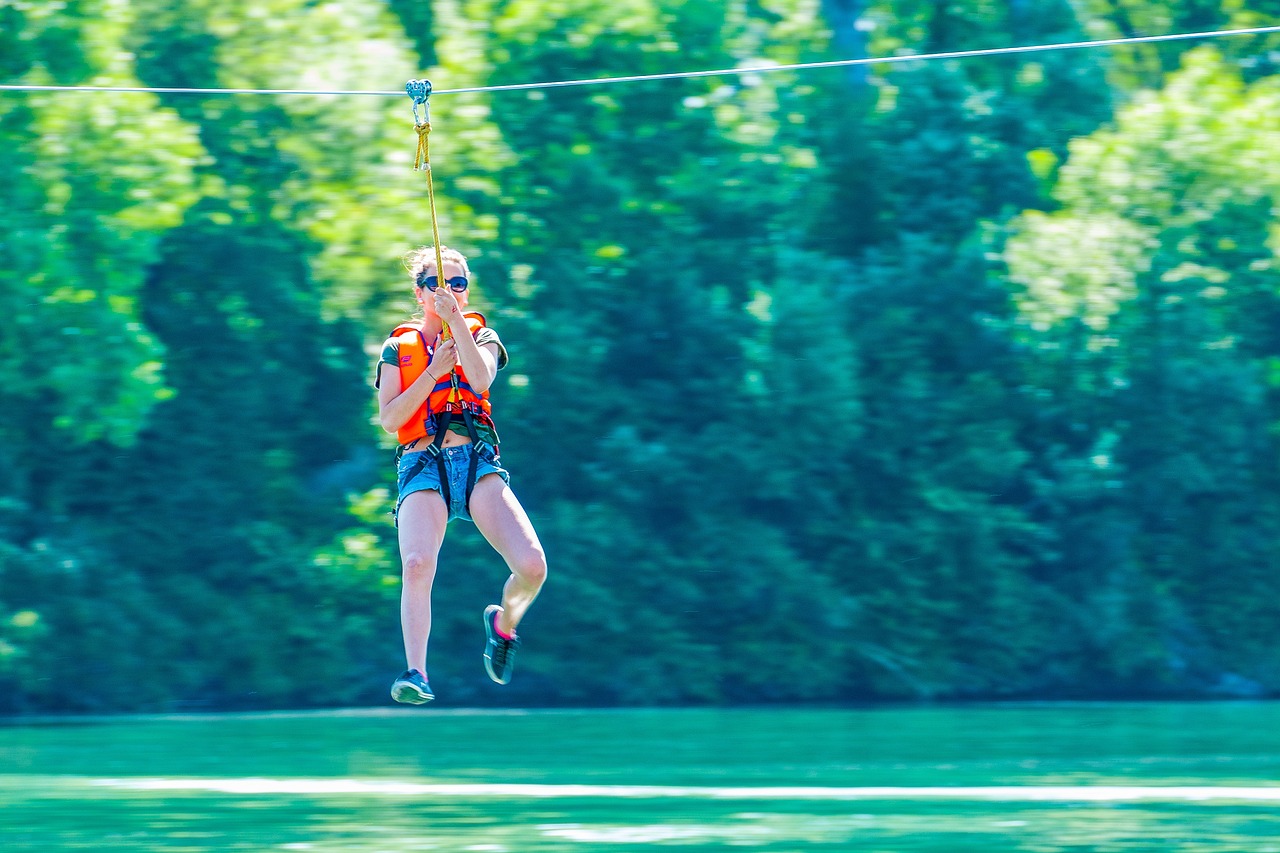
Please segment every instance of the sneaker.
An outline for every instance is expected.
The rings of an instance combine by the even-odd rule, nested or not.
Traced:
[[[518,636],[508,640],[500,635],[495,628],[495,617],[504,609],[499,605],[489,605],[484,612],[484,622],[487,638],[484,654],[485,668],[490,678],[496,683],[507,684],[511,678],[515,654],[520,642]]]
[[[416,669],[409,669],[392,684],[391,695],[396,702],[415,705],[427,703],[435,698],[433,693],[425,676]]]

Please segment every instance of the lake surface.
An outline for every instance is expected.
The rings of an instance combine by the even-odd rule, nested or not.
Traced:
[[[136,851],[140,853],[220,851],[479,851],[521,853],[655,850],[966,852],[1147,851],[1201,853],[1280,853],[1280,703],[1047,704],[853,709],[474,711],[429,707],[361,711],[12,720],[0,722],[0,851]]]

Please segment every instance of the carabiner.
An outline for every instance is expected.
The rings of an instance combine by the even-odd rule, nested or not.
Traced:
[[[406,92],[411,98],[415,125],[429,124],[429,110],[428,99],[432,91],[432,86],[429,80],[423,79],[414,79],[406,82]],[[423,108],[423,114],[420,119],[417,111],[420,104]]]

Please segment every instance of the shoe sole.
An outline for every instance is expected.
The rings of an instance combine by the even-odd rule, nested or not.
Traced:
[[[493,623],[494,614],[501,610],[500,605],[489,605],[484,612],[483,619],[486,632],[486,645],[484,653],[484,663],[486,671],[493,682],[503,685],[509,684],[511,676],[508,670],[505,680],[498,677],[494,672],[489,651],[490,645],[496,638]]]
[[[411,685],[405,685],[392,688],[391,696],[397,703],[417,705],[424,704],[431,701],[435,698],[433,694],[426,694],[419,689]]]

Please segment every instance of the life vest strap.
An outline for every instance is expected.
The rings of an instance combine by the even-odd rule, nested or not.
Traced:
[[[468,512],[471,497],[477,478],[478,461],[483,443],[479,437],[472,414],[467,408],[463,408],[462,416],[472,443],[464,504]]]
[[[446,409],[443,415],[443,420],[437,423],[437,429],[432,441],[426,450],[437,462],[441,494],[447,511],[451,505],[451,497],[447,469],[442,451],[444,439],[452,419],[452,412]]]

